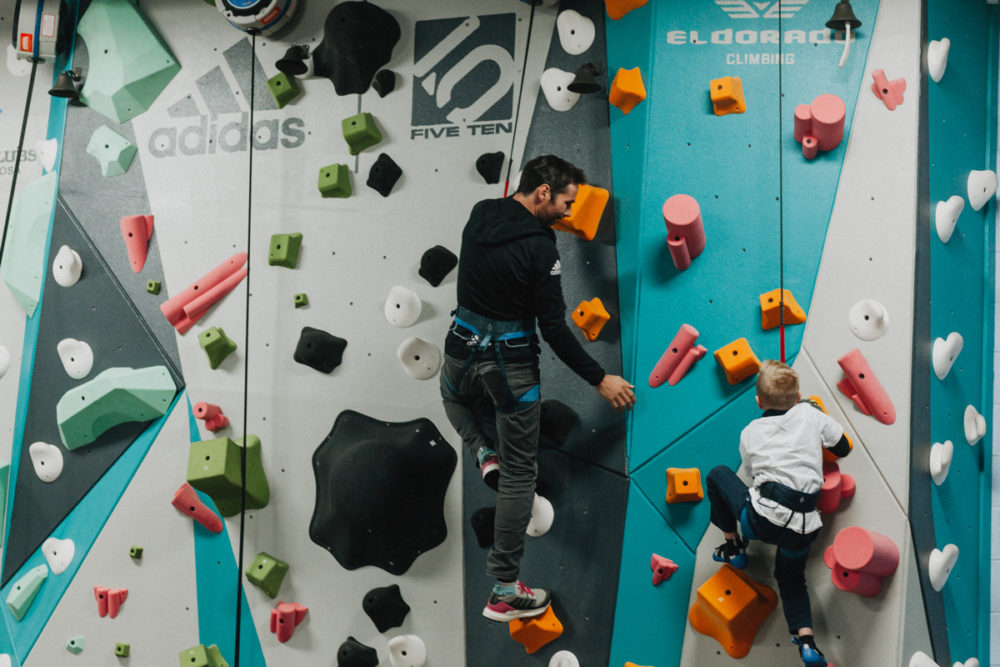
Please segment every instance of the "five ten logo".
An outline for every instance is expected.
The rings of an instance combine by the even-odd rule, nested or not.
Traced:
[[[809,0],[780,0],[759,2],[744,0],[715,0],[716,4],[720,7],[733,19],[754,19],[763,18],[767,19],[790,18],[796,14]]]
[[[252,135],[254,150],[268,150],[280,148],[297,148],[305,142],[304,121],[297,117],[275,118],[277,106],[266,87],[267,77],[259,61],[255,56],[247,39],[243,39],[223,52],[226,67],[216,66],[195,81],[196,94],[188,94],[170,106],[167,111],[170,117],[178,120],[178,124],[154,129],[148,140],[148,151],[155,157],[171,157],[179,155],[200,155],[221,152],[244,152]],[[250,69],[252,65],[256,84],[253,96],[255,117],[254,127],[249,129]]]

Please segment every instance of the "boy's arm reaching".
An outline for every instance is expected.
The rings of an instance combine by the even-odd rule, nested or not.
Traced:
[[[839,458],[843,458],[849,454],[851,450],[850,444],[847,438],[846,434],[842,434],[838,442],[833,446],[828,448],[830,452]]]

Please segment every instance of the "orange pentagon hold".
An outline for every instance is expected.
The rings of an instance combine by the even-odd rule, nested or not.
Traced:
[[[647,4],[648,0],[605,0],[606,9],[608,16],[614,20],[618,20],[631,11]]]
[[[572,318],[575,324],[581,329],[588,340],[593,342],[597,338],[602,328],[610,319],[610,315],[606,310],[599,298],[595,297],[589,301],[582,301],[574,310],[572,314]]]
[[[734,385],[749,377],[755,375],[759,370],[761,363],[752,350],[746,338],[740,338],[715,351],[714,355],[716,360],[724,370],[728,383]]]
[[[714,113],[719,116],[735,113],[745,113],[746,107],[741,78],[737,77],[727,77],[711,80],[710,85],[710,96]]]
[[[781,323],[781,308],[783,300],[784,314],[784,324],[788,325],[804,323],[807,319],[805,311],[799,306],[790,290],[778,288],[759,295],[763,329],[767,330],[779,327]]]
[[[508,624],[510,636],[525,647],[526,653],[534,654],[538,649],[559,637],[563,631],[563,627],[550,605],[541,615],[525,619],[514,619]]]
[[[700,470],[696,468],[667,468],[666,473],[667,486],[666,497],[666,502],[670,504],[684,502],[698,502],[704,498],[700,475]]]
[[[551,226],[555,229],[572,233],[588,241],[595,237],[611,193],[606,189],[585,184],[579,186],[579,187],[575,200],[572,205],[570,215],[557,221]]]
[[[743,570],[739,570],[725,563],[719,571],[698,588],[696,600],[689,611],[688,617],[692,626],[696,631],[716,639],[731,658],[741,658],[748,654],[753,643],[757,630],[770,613],[777,607],[777,596],[773,589],[750,578]]]
[[[620,109],[623,113],[627,114],[640,102],[646,98],[646,91],[639,67],[628,70],[620,67],[612,82],[609,93],[609,102]]]

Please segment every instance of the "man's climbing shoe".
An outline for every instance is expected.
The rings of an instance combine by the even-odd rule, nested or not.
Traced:
[[[531,617],[540,615],[550,606],[551,598],[548,592],[542,589],[530,589],[521,582],[517,582],[508,586],[495,585],[483,610],[483,616],[491,620],[499,622],[508,622],[517,618]]]
[[[799,647],[799,653],[804,665],[808,667],[825,667],[829,664],[822,653],[815,646],[812,642],[808,641],[803,642],[797,637],[793,637],[791,641]]]
[[[492,490],[498,490],[499,474],[499,459],[498,455],[495,451],[484,446],[480,446],[476,456],[483,480]]]
[[[738,569],[744,569],[747,565],[747,556],[745,552],[747,544],[738,534],[735,538],[726,540],[723,544],[716,548],[713,554],[713,560],[720,562],[727,563]]]

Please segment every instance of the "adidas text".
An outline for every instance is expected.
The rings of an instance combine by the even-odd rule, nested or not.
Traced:
[[[218,150],[224,152],[240,152],[248,149],[248,134],[249,113],[242,112],[239,121],[224,123],[214,120],[210,123],[207,116],[201,116],[199,124],[182,127],[161,127],[152,132],[148,141],[148,148],[151,155],[158,158],[182,155],[199,155],[214,153]],[[281,147],[291,149],[301,146],[305,141],[304,122],[302,118],[290,117],[280,121],[276,119],[263,119],[255,121],[252,134],[254,150],[269,150]]]

